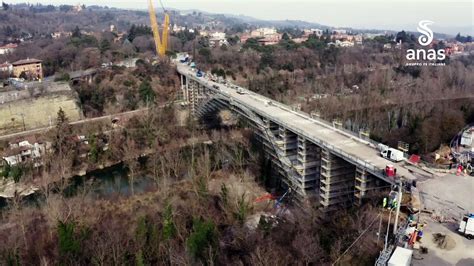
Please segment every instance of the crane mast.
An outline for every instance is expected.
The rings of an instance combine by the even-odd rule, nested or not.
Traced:
[[[149,8],[149,13],[150,19],[155,45],[157,55],[162,56],[164,56],[167,50],[168,42],[169,20],[169,16],[165,9],[164,12],[165,16],[163,26],[162,37],[160,37],[158,24],[157,22],[155,10],[153,5],[152,0],[148,0]]]

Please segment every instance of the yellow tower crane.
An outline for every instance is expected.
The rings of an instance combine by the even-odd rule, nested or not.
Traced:
[[[154,38],[157,55],[162,56],[164,56],[167,50],[168,43],[169,27],[169,16],[161,3],[165,15],[162,34],[162,37],[160,37],[158,24],[157,21],[154,7],[152,1],[153,0],[148,0],[149,6],[149,13],[151,24],[151,26]]]

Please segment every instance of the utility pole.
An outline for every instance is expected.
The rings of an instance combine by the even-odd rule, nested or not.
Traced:
[[[390,226],[391,214],[393,210],[393,209],[392,207],[389,211],[389,214],[388,221],[386,234],[385,236],[384,249],[385,251],[388,247],[388,243],[389,233]]]
[[[380,220],[378,229],[377,240],[377,246],[378,244],[380,239],[381,233],[382,219],[383,215],[382,215],[384,211],[384,208],[383,208],[380,216]]]
[[[397,200],[396,213],[394,225],[393,232],[393,234],[396,234],[397,232],[398,222],[400,209],[402,198],[402,184],[401,180],[399,180],[398,185],[398,191]]]

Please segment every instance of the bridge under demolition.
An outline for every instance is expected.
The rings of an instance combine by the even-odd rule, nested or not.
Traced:
[[[218,83],[203,77],[198,77],[194,69],[185,64],[178,63],[177,70],[180,76],[183,98],[189,105],[192,114],[198,118],[204,118],[223,109],[228,109],[242,116],[252,125],[268,156],[276,166],[274,172],[279,175],[284,183],[297,193],[300,199],[319,203],[323,212],[330,212],[341,208],[360,203],[369,191],[388,184],[395,184],[402,180],[408,181],[416,179],[414,175],[400,164],[390,161],[379,156],[374,143],[363,139],[349,132],[336,128],[324,121],[311,117],[305,113],[294,110],[290,107],[235,85]],[[394,165],[397,169],[397,176],[393,178],[387,177],[384,172],[385,167],[390,164]]]

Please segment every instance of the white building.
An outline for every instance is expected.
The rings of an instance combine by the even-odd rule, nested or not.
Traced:
[[[277,30],[274,28],[259,28],[257,29],[252,31],[250,35],[252,36],[250,37],[265,37],[271,35],[273,35],[277,33]]]
[[[186,28],[182,26],[178,26],[177,24],[174,24],[172,28],[172,31],[175,32],[180,32],[185,30]]]
[[[332,31],[333,34],[340,35],[347,34],[347,30],[340,29],[336,29]]]
[[[10,149],[4,154],[3,159],[11,166],[17,165],[17,164],[29,161],[33,161],[35,167],[36,167],[42,164],[37,161],[45,153],[47,146],[45,143],[34,141],[34,144],[32,144],[27,140],[22,140],[24,141],[14,142],[10,143]]]
[[[336,46],[343,47],[353,47],[354,45],[354,43],[349,41],[344,41],[336,40]]]
[[[0,55],[3,55],[13,53],[18,46],[18,45],[13,43],[9,43],[9,44],[2,46],[0,46]]]
[[[310,35],[314,34],[318,36],[322,36],[323,34],[323,30],[319,29],[305,29],[304,32],[305,35]]]
[[[209,39],[210,45],[214,47],[218,46],[227,45],[228,43],[226,38],[226,34],[223,32],[215,32],[210,34],[210,38]]]
[[[58,39],[64,37],[68,37],[72,36],[72,32],[64,32],[60,31],[62,32],[55,32],[51,33],[51,37],[54,39]]]
[[[0,72],[4,72],[11,73],[13,70],[13,65],[8,62],[7,62],[0,64]]]

